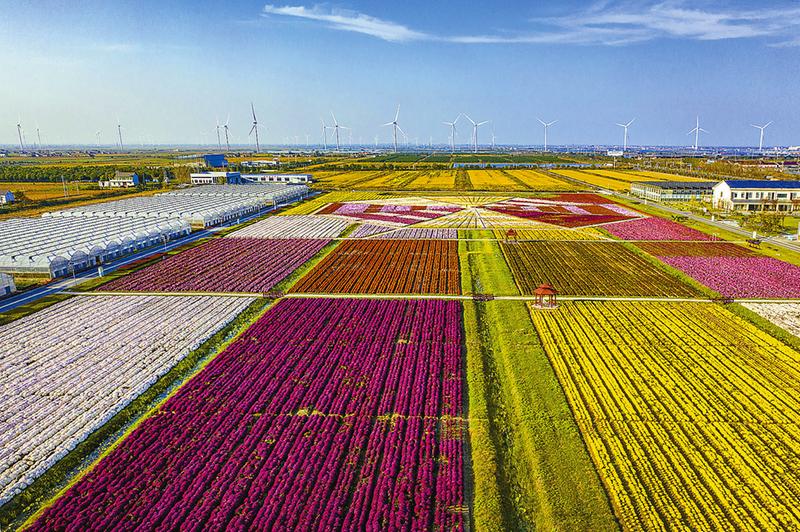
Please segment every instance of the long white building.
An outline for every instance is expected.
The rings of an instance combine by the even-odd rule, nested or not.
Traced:
[[[800,210],[800,181],[778,180],[727,180],[719,183],[712,188],[712,204],[714,208],[730,211],[734,210],[755,211],[767,210],[789,212]]]

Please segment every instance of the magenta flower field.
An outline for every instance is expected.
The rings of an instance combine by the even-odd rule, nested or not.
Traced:
[[[660,218],[648,217],[629,221],[607,224],[603,228],[614,236],[623,240],[671,240],[694,241],[705,241],[712,240],[711,236],[702,232],[672,221]]]
[[[663,256],[660,260],[678,269],[726,297],[751,298],[800,298],[800,267],[768,257],[733,257]]]
[[[219,238],[170,257],[132,274],[111,282],[103,286],[103,290],[120,291],[176,292],[198,291],[203,292],[243,292],[266,293],[324,247],[329,241],[318,239],[271,239],[249,238]]]
[[[465,512],[463,445],[466,432],[463,410],[462,336],[460,307],[457,301],[406,301],[291,299],[281,301],[216,358],[38,518],[30,529],[110,530],[114,529],[263,530],[463,529]]]

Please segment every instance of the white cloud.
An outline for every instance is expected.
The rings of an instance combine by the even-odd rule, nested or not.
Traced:
[[[466,35],[436,35],[412,29],[404,25],[353,11],[327,8],[321,5],[310,7],[265,5],[263,14],[281,16],[322,22],[332,29],[361,33],[392,42],[433,41],[468,44],[548,44],[623,45],[666,38],[709,41],[716,40],[768,37],[781,39],[772,46],[798,46],[800,42],[794,35],[800,27],[800,7],[790,7],[753,11],[727,8],[705,9],[687,7],[683,0],[644,4],[640,3],[600,2],[580,12],[558,17],[537,18],[529,21],[533,27],[522,32]]]
[[[392,42],[401,42],[428,39],[426,34],[412,30],[403,25],[384,20],[364,14],[346,10],[326,10],[318,5],[308,8],[301,6],[282,6],[266,5],[263,10],[266,15],[279,15],[317,21],[327,23],[332,29],[361,33]]]

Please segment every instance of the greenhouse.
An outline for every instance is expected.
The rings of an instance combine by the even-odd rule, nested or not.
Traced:
[[[308,193],[308,187],[302,185],[288,186],[284,184],[257,184],[253,185],[206,185],[176,190],[162,195],[196,196],[248,197],[264,198],[270,202],[275,201],[279,203],[294,200],[304,196]]]
[[[19,273],[35,273],[59,277],[95,266],[134,252],[191,233],[190,225],[184,220],[149,220],[134,218],[112,218],[72,217],[68,219],[57,217],[11,219],[0,223],[0,271]]]
[[[63,218],[68,217],[72,218],[79,217],[181,219],[196,227],[209,227],[245,216],[282,202],[301,198],[307,191],[307,187],[289,186],[274,186],[264,187],[257,185],[261,192],[245,194],[245,189],[254,188],[249,186],[239,186],[212,185],[208,187],[200,187],[146,197],[139,197],[88,205],[60,211],[44,213],[43,217]],[[242,193],[236,194],[230,192],[224,193],[224,189],[242,189]],[[209,192],[203,193],[203,188],[208,188]],[[263,191],[266,187],[272,191]]]

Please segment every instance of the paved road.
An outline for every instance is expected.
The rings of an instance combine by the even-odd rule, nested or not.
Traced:
[[[209,237],[221,229],[249,221],[272,211],[276,207],[271,207],[241,218],[230,221],[215,227],[194,232],[188,235],[169,242],[165,246],[159,245],[120,258],[112,262],[104,264],[104,273],[109,274],[120,267],[144,258],[194,242],[200,239]],[[75,273],[74,277],[59,279],[37,288],[22,292],[16,295],[0,300],[0,313],[12,310],[20,306],[34,302],[39,299],[65,291],[90,279],[98,277],[96,268]],[[278,207],[285,205],[279,204]]]

